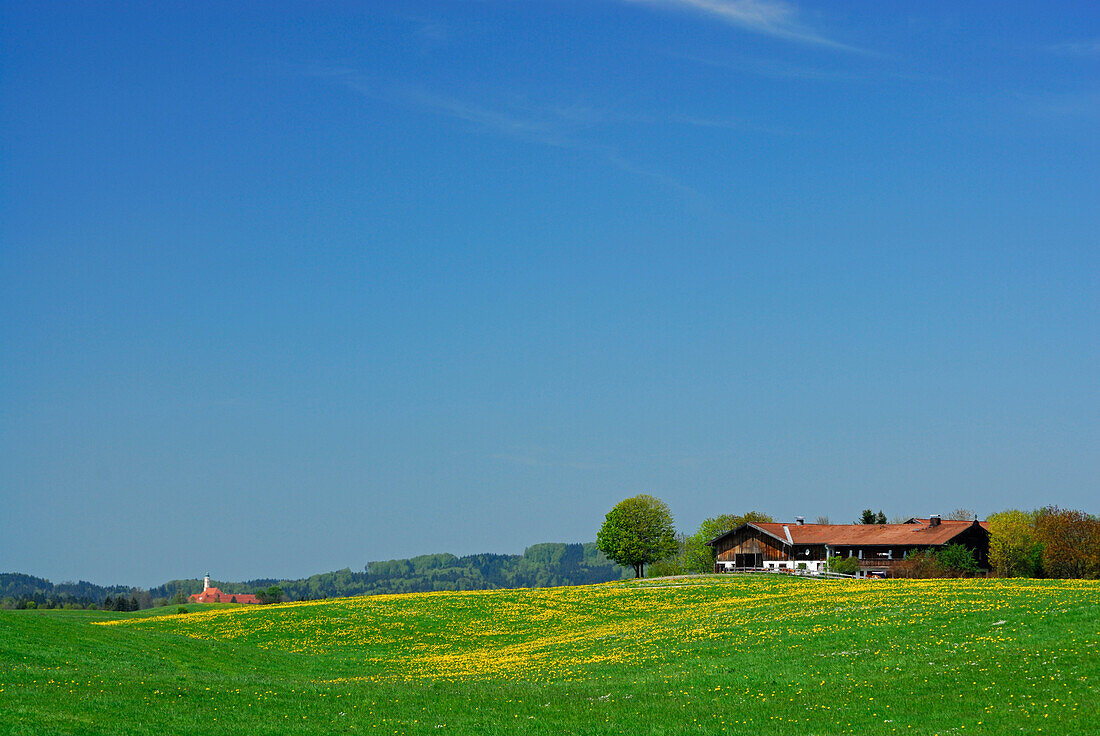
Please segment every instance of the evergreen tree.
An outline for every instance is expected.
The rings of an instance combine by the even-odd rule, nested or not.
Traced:
[[[887,524],[887,518],[883,511],[880,509],[877,514],[868,508],[863,510],[860,518],[854,523],[867,525],[876,524]]]

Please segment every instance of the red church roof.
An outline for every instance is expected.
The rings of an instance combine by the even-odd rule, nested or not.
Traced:
[[[206,588],[201,594],[192,594],[189,598],[190,602],[205,603],[223,603],[260,604],[261,602],[255,595],[251,594],[229,593],[224,593],[215,587]]]

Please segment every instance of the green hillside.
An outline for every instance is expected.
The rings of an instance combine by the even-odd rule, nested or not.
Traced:
[[[214,579],[213,585],[228,593],[250,593],[274,585],[281,587],[286,600],[309,600],[356,595],[578,585],[605,582],[633,577],[632,571],[608,560],[593,542],[585,543],[543,543],[530,546],[520,555],[486,553],[459,557],[448,553],[433,554],[368,563],[362,573],[347,569],[317,574],[301,579],[266,578],[235,582]],[[60,607],[66,604],[102,604],[107,596],[134,597],[135,605],[145,608],[174,597],[178,593],[188,596],[203,591],[203,582],[200,578],[173,580],[145,591],[124,586],[99,586],[87,582],[54,584],[45,579],[18,573],[0,573],[0,608],[21,608],[20,602],[32,601],[39,607]]]
[[[1100,728],[1100,584],[1093,582],[1016,580],[812,581],[775,576],[734,576],[621,582],[579,587],[362,597],[257,607],[215,606],[178,615],[175,607],[137,614],[73,611],[0,611],[0,733],[22,734],[605,733],[776,734],[910,734],[1097,733]]]

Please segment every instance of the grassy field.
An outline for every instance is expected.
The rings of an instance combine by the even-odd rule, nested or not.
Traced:
[[[1100,734],[1100,584],[1074,581],[973,580],[953,581],[811,581],[775,576],[730,576],[629,582],[570,588],[363,597],[265,607],[210,606],[180,615],[175,607],[137,614],[61,611],[0,611],[0,734],[299,734],[328,733],[739,734]]]

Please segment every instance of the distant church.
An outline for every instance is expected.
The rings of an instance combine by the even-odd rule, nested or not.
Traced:
[[[221,592],[218,588],[211,586],[209,572],[204,576],[204,587],[202,593],[189,595],[189,602],[200,603],[229,603],[252,604],[260,604],[261,602],[254,594],[229,594]]]

